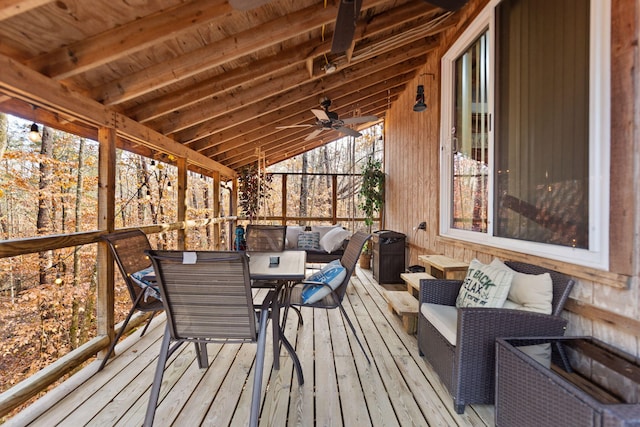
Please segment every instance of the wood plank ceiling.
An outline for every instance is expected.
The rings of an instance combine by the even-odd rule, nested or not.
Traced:
[[[319,107],[321,97],[332,99],[331,109],[342,119],[362,115],[376,115],[380,120],[402,91],[416,89],[407,85],[439,41],[439,33],[455,24],[456,16],[421,0],[364,0],[353,42],[347,53],[331,54],[331,41],[339,3],[329,0],[273,0],[249,11],[236,10],[225,0],[56,0],[5,0],[0,2],[0,53],[63,85],[70,90],[92,99],[234,170],[256,161],[258,153],[263,153],[269,165],[332,141],[341,135],[328,129],[309,141],[305,139],[314,129],[305,127],[280,129],[276,127],[316,123],[310,109]],[[56,111],[45,111],[15,97],[0,95],[0,110],[89,137],[96,129],[85,129],[71,117],[62,118]],[[330,62],[337,70],[328,74],[325,69]]]

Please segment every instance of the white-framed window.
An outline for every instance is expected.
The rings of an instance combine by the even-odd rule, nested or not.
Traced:
[[[610,90],[610,0],[492,0],[442,58],[441,185],[440,234],[444,236],[604,269],[608,268]]]

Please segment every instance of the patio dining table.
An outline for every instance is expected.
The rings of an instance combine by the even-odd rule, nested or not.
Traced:
[[[274,369],[279,369],[279,341],[282,341],[288,347],[300,376],[301,374],[300,366],[296,355],[287,339],[285,337],[280,324],[280,304],[286,300],[287,290],[287,284],[301,281],[305,279],[306,263],[306,251],[299,251],[290,250],[279,252],[248,252],[250,279],[271,282],[272,282],[277,291],[278,295],[272,306],[272,324],[274,337],[279,336],[279,340],[273,339],[274,362],[273,363]]]
[[[285,336],[280,323],[280,310],[282,303],[286,303],[287,295],[287,285],[301,281],[305,279],[306,259],[306,251],[291,251],[277,252],[247,252],[249,260],[249,272],[251,280],[272,283],[278,296],[271,305],[271,312],[273,335],[273,366],[277,371],[280,367],[280,341],[284,344],[293,360],[301,385],[303,381],[300,363],[293,348]],[[145,289],[145,297],[151,296],[157,299],[161,299],[158,289],[154,284],[155,280],[155,274],[151,268],[143,271],[138,275],[134,275],[134,282]]]

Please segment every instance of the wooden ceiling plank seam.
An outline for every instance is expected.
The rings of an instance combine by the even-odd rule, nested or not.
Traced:
[[[224,176],[235,177],[235,171],[178,143],[91,99],[70,90],[62,84],[53,80],[6,56],[0,54],[0,67],[3,71],[0,75],[0,90],[25,101],[52,111],[59,111],[96,127],[112,127],[115,115],[117,135],[145,144],[151,148],[181,157],[186,157],[190,162],[212,170],[218,171]]]
[[[309,60],[312,59],[307,52],[313,52],[314,57],[330,53],[331,42],[325,42],[319,47],[316,40],[310,40],[304,44],[280,53],[274,57],[272,56],[253,62],[250,67],[244,67],[240,70],[232,70],[225,74],[194,85],[178,94],[168,94],[127,111],[127,114],[142,123],[196,103],[207,98],[212,99],[237,86],[243,86],[254,81],[263,74],[272,73],[294,66],[298,62],[304,62],[309,68]],[[417,17],[432,14],[434,8],[425,7],[425,3],[421,0],[417,0],[411,8],[398,7],[386,12],[384,16],[376,15],[367,22],[359,25],[362,29],[357,40],[386,31]],[[311,70],[309,79],[320,72]],[[368,50],[375,51],[375,47]]]
[[[190,3],[181,3],[168,10],[144,17],[112,29],[33,58],[26,63],[29,67],[58,80],[63,80],[160,43],[196,26],[201,26],[227,17],[233,10],[226,0],[200,0]]]
[[[297,102],[302,97],[310,93],[327,93],[333,90],[337,90],[339,87],[352,81],[372,74],[371,70],[381,70],[396,67],[405,61],[426,56],[426,49],[407,51],[401,50],[387,53],[364,63],[360,63],[336,73],[327,76],[323,79],[297,85],[287,92],[277,97],[278,102],[268,99],[253,104],[246,109],[254,111],[243,116],[228,114],[214,118],[206,122],[175,134],[174,139],[183,143],[190,143],[198,139],[204,138],[227,127],[244,122],[260,114],[265,114],[269,111],[287,106]],[[413,66],[406,64],[411,68]]]
[[[0,20],[5,20],[28,11],[34,9],[52,2],[54,0],[3,0],[0,4]]]

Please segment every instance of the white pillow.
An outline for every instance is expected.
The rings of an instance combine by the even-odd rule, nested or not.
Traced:
[[[304,227],[300,226],[287,226],[286,231],[286,238],[285,236],[286,244],[286,249],[296,249],[298,241],[298,235],[304,231]]]
[[[319,301],[330,293],[332,288],[334,290],[342,283],[346,276],[346,270],[341,264],[339,260],[334,260],[323,267],[322,269],[305,279],[305,282],[318,282],[328,284],[331,289],[319,284],[305,284],[302,293],[303,304],[311,304]]]
[[[513,272],[513,280],[507,297],[508,301],[513,302],[515,306],[504,307],[507,308],[512,308],[548,314],[552,314],[553,287],[553,283],[549,273],[545,273],[538,275],[527,274],[515,271],[496,258],[490,265]]]
[[[326,233],[335,228],[343,228],[339,225],[333,225],[329,226],[311,226],[311,231],[320,233],[320,239],[322,239]]]
[[[346,230],[341,227],[337,227],[330,230],[322,237],[321,237],[319,242],[320,248],[329,253],[333,252],[341,247],[345,239],[349,237],[350,233]]]
[[[456,302],[456,307],[460,308],[465,307],[487,307],[498,308],[502,307],[507,298],[514,273],[503,268],[490,265],[486,265],[474,258],[470,263],[467,273],[462,286],[459,292]]]

